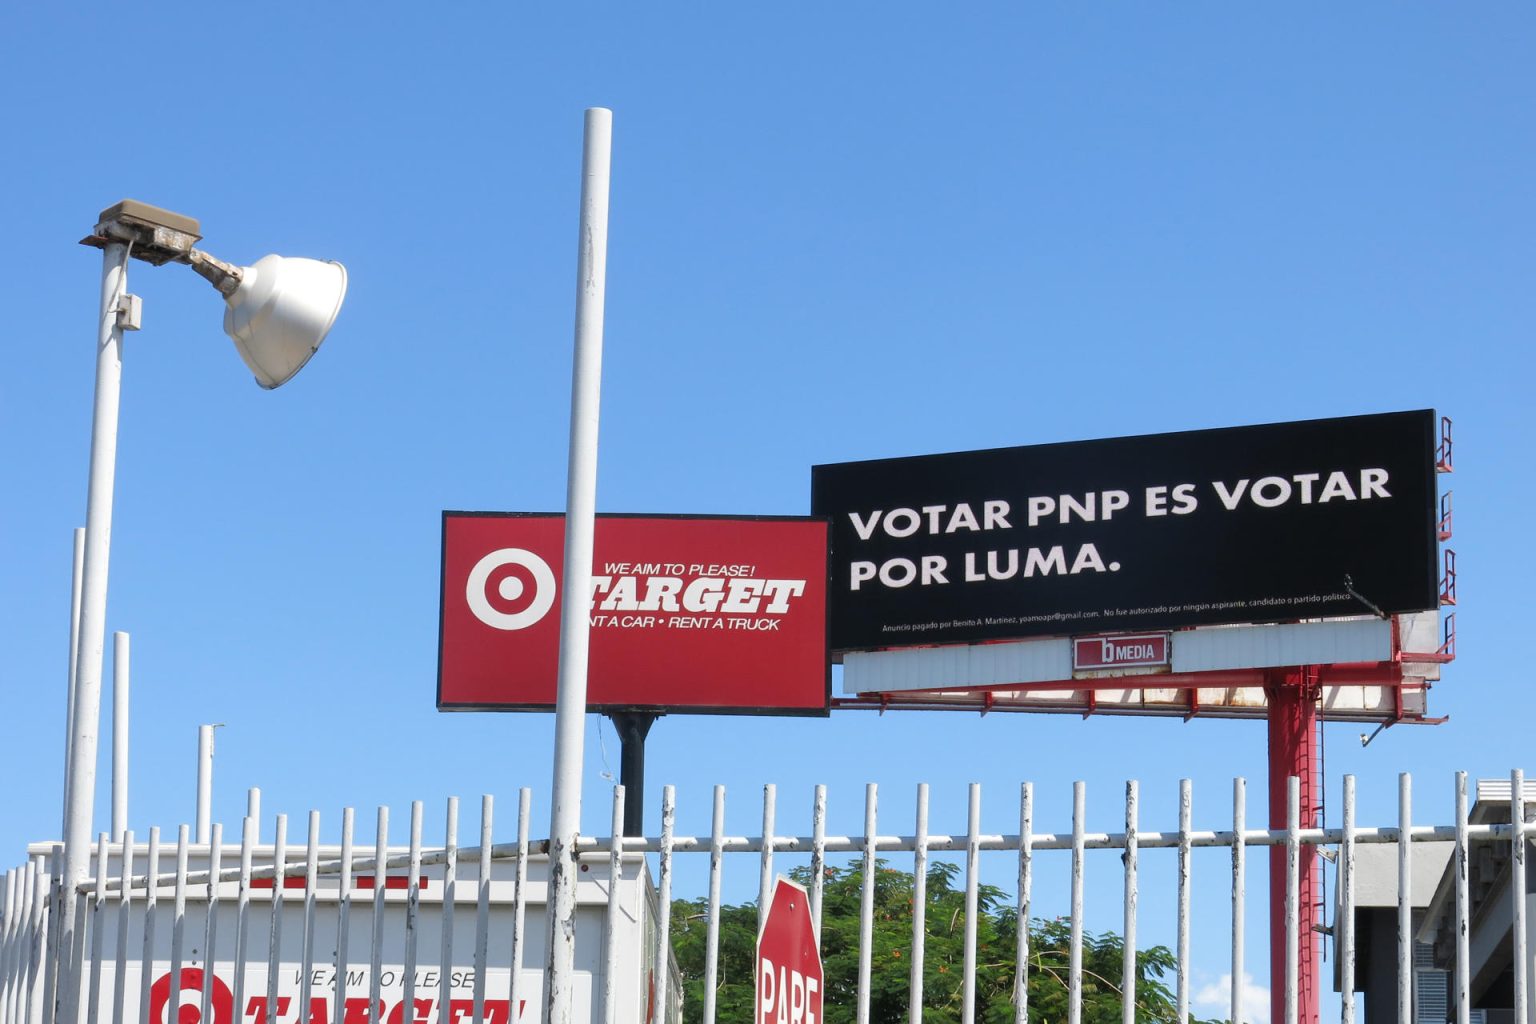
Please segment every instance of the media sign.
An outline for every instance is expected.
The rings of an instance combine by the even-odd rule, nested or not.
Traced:
[[[1175,628],[1185,626],[1419,611],[1437,607],[1435,415],[1428,410],[816,466],[812,472],[812,510],[832,522],[831,645],[834,651]]]
[[[1123,668],[1164,666],[1170,663],[1170,634],[1165,633],[1103,636],[1076,638],[1073,645],[1073,671],[1099,671]]]
[[[826,649],[826,521],[811,518],[644,516],[602,515],[596,521],[587,707],[592,711],[649,710],[669,712],[827,714],[831,681]],[[563,569],[564,516],[553,514],[444,512],[438,699],[439,710],[553,710],[557,686],[560,589]]]

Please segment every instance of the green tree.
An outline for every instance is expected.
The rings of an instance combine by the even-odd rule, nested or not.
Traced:
[[[915,892],[912,875],[877,862],[874,890],[870,1019],[875,1024],[903,1024],[907,1021]],[[923,971],[923,1021],[944,1024],[961,1021],[964,970],[965,892],[956,886],[958,866],[936,862],[928,870]],[[862,866],[856,863],[846,869],[826,868],[822,915],[825,1024],[854,1024],[856,1011]],[[983,1024],[1011,1024],[1017,944],[1017,909],[1000,889],[986,885],[979,889],[977,928],[976,1019]],[[755,903],[721,907],[716,1020],[732,1024],[753,1020],[753,973],[757,920]],[[1065,919],[1030,921],[1027,994],[1031,1021],[1061,1024],[1067,1020],[1070,925]],[[1084,934],[1082,1024],[1120,1024],[1123,940],[1113,933]],[[683,979],[686,1023],[702,1021],[708,907],[705,899],[673,903],[671,932],[674,951]],[[1148,1024],[1171,1024],[1177,1019],[1174,997],[1164,980],[1175,968],[1175,957],[1163,946],[1137,952],[1136,1020]],[[810,882],[808,869],[791,872],[802,885]]]

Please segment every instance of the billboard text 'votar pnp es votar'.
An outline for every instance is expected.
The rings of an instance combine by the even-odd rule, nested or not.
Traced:
[[[830,644],[834,651],[1426,610],[1437,607],[1435,413],[1427,410],[815,466],[812,473],[812,512],[830,518],[832,530]]]
[[[807,517],[599,516],[595,525],[587,704],[591,711],[648,710],[671,712],[826,714],[831,692],[826,646],[827,522]],[[564,556],[564,517],[557,514],[444,512],[438,696],[439,710],[554,710],[559,654],[559,616]]]

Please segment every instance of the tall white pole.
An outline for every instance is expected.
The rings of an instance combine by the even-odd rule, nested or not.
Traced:
[[[67,828],[69,797],[68,789],[72,760],[77,664],[78,656],[85,531],[83,527],[77,527],[73,532],[73,553],[70,632],[69,640],[64,775],[65,780],[64,803],[64,812],[61,818],[61,835]]]
[[[111,784],[111,832],[114,842],[120,842],[127,827],[130,685],[130,638],[127,632],[114,632],[112,765]]]
[[[578,251],[578,276],[561,619],[549,856],[550,907],[545,1021],[549,1024],[567,1024],[571,1021],[575,930],[576,843],[579,831],[587,683],[591,573],[592,569],[607,239],[612,113],[604,108],[586,110]]]
[[[104,244],[96,376],[82,579],[80,624],[66,804],[62,882],[64,887],[60,951],[65,959],[60,968],[79,967],[81,935],[76,913],[79,886],[89,872],[104,653],[106,601],[122,365],[123,332],[117,313],[126,289],[127,246],[117,241]],[[74,1024],[79,1018],[79,978],[61,972],[55,1024]]]
[[[196,842],[200,844],[210,843],[211,833],[211,805],[214,735],[215,725],[199,725],[198,738],[197,791],[196,810]]]

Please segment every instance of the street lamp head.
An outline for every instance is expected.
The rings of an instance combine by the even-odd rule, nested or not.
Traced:
[[[238,352],[262,388],[273,389],[285,383],[305,365],[324,341],[340,310],[348,284],[345,268],[338,262],[268,255],[241,271],[238,285],[226,295],[224,330],[234,341]]]
[[[249,267],[236,267],[194,247],[201,238],[198,220],[134,200],[125,200],[103,211],[93,234],[81,242],[98,248],[113,244],[126,245],[127,254],[158,266],[171,261],[188,265],[212,283],[228,304],[223,327],[261,387],[272,390],[288,381],[310,360],[333,326],[346,293],[347,273],[340,263],[269,255]]]

